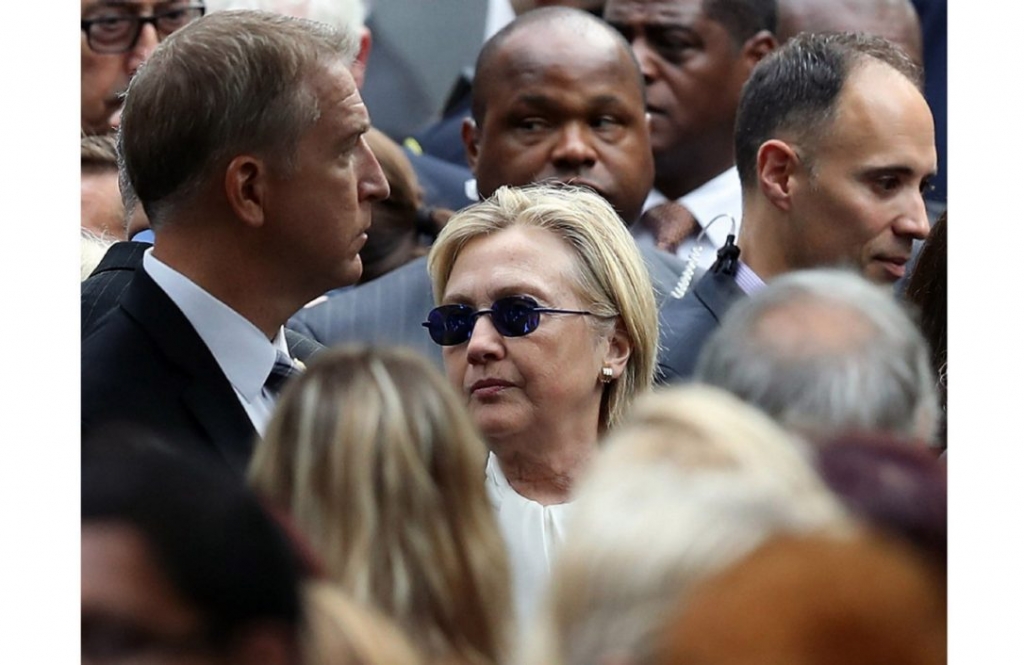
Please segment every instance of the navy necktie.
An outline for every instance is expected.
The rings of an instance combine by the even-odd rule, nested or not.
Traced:
[[[302,371],[292,360],[288,355],[278,350],[276,360],[264,385],[268,392],[277,397],[286,382],[293,377],[299,376]]]

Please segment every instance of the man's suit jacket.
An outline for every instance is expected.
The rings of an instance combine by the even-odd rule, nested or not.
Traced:
[[[182,312],[144,270],[135,270],[131,282],[113,309],[82,342],[82,431],[84,444],[91,433],[107,423],[122,422],[143,426],[165,439],[172,446],[190,449],[215,457],[240,473],[244,473],[256,441],[256,432],[245,410],[212,354]],[[306,354],[321,347],[308,340],[295,340],[289,335],[290,351]]]
[[[736,283],[734,277],[725,273],[709,270],[683,298],[666,302],[661,311],[660,351],[658,360],[657,383],[664,384],[684,382],[692,378],[699,354],[708,337],[716,330],[729,307],[746,295]]]
[[[113,309],[128,286],[137,267],[141,265],[145,250],[151,247],[149,243],[122,241],[110,246],[97,266],[81,285],[81,333],[83,337],[94,328],[102,315]]]
[[[301,310],[287,323],[289,327],[325,345],[333,345],[346,342],[361,342],[384,346],[394,345],[411,347],[442,367],[441,347],[433,343],[422,324],[435,304],[426,264],[426,257],[421,257],[364,285],[330,295],[325,301]],[[648,244],[640,244],[639,248],[652,279],[658,304],[664,302],[681,275],[684,265],[679,259]]]

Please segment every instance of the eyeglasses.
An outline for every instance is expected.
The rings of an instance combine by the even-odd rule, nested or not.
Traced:
[[[474,311],[470,306],[457,304],[439,306],[430,311],[426,322],[421,324],[427,328],[432,340],[441,346],[451,346],[461,344],[469,340],[477,319],[484,314],[490,314],[495,329],[504,337],[518,337],[530,334],[539,327],[541,313],[571,314],[597,316],[591,312],[540,307],[534,299],[526,296],[508,296],[496,300],[489,309]]]
[[[102,54],[115,54],[127,52],[134,48],[137,43],[144,25],[152,24],[161,40],[173,32],[204,15],[206,6],[199,4],[191,5],[179,6],[148,16],[141,16],[130,14],[116,14],[81,20],[81,26],[86,35],[88,45],[94,52]]]

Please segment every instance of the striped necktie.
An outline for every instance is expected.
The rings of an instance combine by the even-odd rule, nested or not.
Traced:
[[[277,357],[264,386],[268,392],[277,397],[286,382],[293,377],[299,376],[302,371],[288,355],[278,350]]]

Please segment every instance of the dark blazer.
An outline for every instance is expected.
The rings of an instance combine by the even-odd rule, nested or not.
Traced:
[[[441,347],[433,343],[422,325],[434,303],[425,257],[421,257],[366,284],[330,295],[326,300],[298,312],[288,323],[289,327],[326,345],[333,345],[346,342],[359,342],[388,346],[396,345],[410,347],[442,367]],[[656,300],[660,306],[674,287],[684,267],[681,259],[646,244],[639,244],[640,249],[655,287]]]
[[[148,428],[174,446],[194,450],[215,457],[239,473],[244,473],[256,441],[256,432],[245,410],[212,354],[181,311],[144,270],[136,270],[119,302],[82,341],[82,425],[83,443],[98,428],[106,423],[125,422]],[[289,349],[307,354],[321,347],[308,340],[299,340],[290,335]]]
[[[442,207],[456,211],[475,202],[466,195],[466,182],[474,177],[468,168],[449,163],[429,154],[417,154],[406,147],[402,148],[409,159],[422,189],[424,204],[431,207]]]
[[[699,354],[708,337],[716,330],[729,307],[745,296],[733,277],[725,273],[709,270],[682,299],[668,300],[661,310],[660,349],[656,379],[659,384],[680,383],[692,378]]]
[[[153,246],[149,243],[126,241],[121,241],[110,246],[97,266],[81,284],[81,333],[83,337],[94,328],[102,315],[113,309],[130,282],[136,268],[141,265],[145,250]]]

